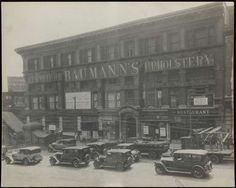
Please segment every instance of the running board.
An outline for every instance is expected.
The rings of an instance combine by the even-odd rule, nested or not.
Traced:
[[[191,174],[191,172],[183,171],[178,171],[168,170],[166,169],[167,172],[172,173],[178,173]]]

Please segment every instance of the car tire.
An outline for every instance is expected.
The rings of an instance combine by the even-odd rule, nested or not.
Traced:
[[[100,169],[101,168],[101,164],[98,160],[94,160],[94,163],[93,164],[96,169]]]
[[[201,168],[197,167],[195,168],[194,168],[192,173],[195,178],[203,178],[205,174],[204,172]]]
[[[166,171],[164,171],[164,167],[160,165],[156,165],[158,166],[155,166],[155,170],[157,174],[162,174]]]
[[[116,167],[117,170],[119,171],[123,171],[124,170],[124,166],[123,163],[118,163]]]
[[[212,155],[211,154],[210,159],[212,162],[212,163],[219,164],[221,160],[220,161],[220,157],[216,155]]]
[[[29,165],[29,160],[25,158],[23,161],[23,163],[25,166]]]
[[[150,152],[149,154],[149,158],[152,159],[156,159],[157,157],[157,156],[156,152]]]
[[[72,163],[75,168],[79,168],[80,164],[80,161],[77,159],[75,159]]]
[[[7,157],[5,159],[6,164],[10,164],[11,163],[11,159]]]
[[[56,159],[52,158],[50,158],[49,161],[51,166],[54,166],[56,163]]]

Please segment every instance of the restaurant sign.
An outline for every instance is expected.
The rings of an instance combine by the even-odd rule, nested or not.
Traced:
[[[50,72],[27,74],[26,79],[28,83],[44,82],[59,81],[64,77],[65,81],[76,81],[83,80],[98,79],[116,77],[123,76],[136,75],[140,72],[140,67],[144,67],[144,71],[147,72],[161,71],[175,69],[184,69],[189,68],[209,66],[214,65],[214,59],[212,54],[203,54],[201,55],[195,55],[183,57],[172,57],[174,58],[168,57],[169,58],[159,57],[149,58],[123,62],[106,63],[100,64],[86,65],[73,68],[64,69],[62,72],[53,72],[53,70]]]
[[[190,109],[192,110],[188,109],[180,109],[182,110],[177,110],[176,109],[175,114],[180,115],[191,115],[189,114],[194,115],[206,115],[210,113],[209,110],[210,109]]]

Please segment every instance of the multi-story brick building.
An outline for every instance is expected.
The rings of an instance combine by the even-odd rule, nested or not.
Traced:
[[[222,3],[212,3],[207,5],[131,22],[113,27],[66,38],[16,49],[16,52],[23,57],[24,74],[27,84],[28,109],[27,113],[28,119],[41,121],[47,129],[63,130],[63,134],[74,135],[76,131],[83,137],[101,137],[110,139],[127,138],[138,138],[144,136],[155,136],[161,139],[178,138],[189,133],[190,129],[224,125],[225,68],[226,68],[224,31],[225,19],[225,9]]]

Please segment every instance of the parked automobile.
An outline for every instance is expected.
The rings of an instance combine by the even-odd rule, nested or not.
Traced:
[[[8,147],[4,145],[2,145],[1,156],[1,160],[5,160],[6,154],[8,150]]]
[[[169,142],[165,141],[136,141],[135,144],[134,148],[141,152],[141,154],[148,154],[148,155],[150,159],[155,159],[160,157],[162,153],[167,152],[169,148]]]
[[[49,143],[48,150],[49,152],[53,152],[60,151],[64,148],[71,146],[76,146],[76,140],[74,139],[61,139],[57,140],[57,141],[50,144]]]
[[[94,159],[98,157],[100,155],[105,155],[106,151],[110,149],[115,145],[117,144],[117,142],[109,141],[100,141],[96,142],[88,143],[87,146],[89,146],[91,151],[91,158]]]
[[[156,162],[154,162],[155,166],[155,170],[157,174],[170,173],[180,173],[191,174],[196,178],[202,178],[208,174],[212,171],[212,163],[209,159],[207,150],[189,150],[185,149],[187,150],[178,150],[173,153],[171,157],[162,157],[160,161]]]
[[[95,168],[98,169],[105,167],[108,167],[115,168],[120,171],[122,171],[125,169],[126,169],[132,165],[133,161],[131,154],[131,150],[127,149],[110,149],[112,150],[108,150],[105,155],[100,155],[94,160],[94,164],[93,162]]]
[[[89,147],[85,146],[73,146],[71,147],[67,147],[63,149],[62,150],[61,152],[57,152],[50,156],[49,159],[51,166],[53,166],[57,164],[71,164],[76,168],[80,167],[80,164],[83,164],[88,165],[90,160],[90,151]]]
[[[5,160],[7,164],[13,163],[14,162],[19,163],[23,163],[24,165],[28,165],[33,163],[35,164],[41,162],[43,158],[41,154],[41,148],[37,146],[34,146],[30,147],[20,148],[16,150],[11,152],[7,152],[6,155]]]
[[[133,143],[121,143],[119,144],[115,146],[114,145],[114,149],[130,149],[131,151],[131,156],[132,156],[134,161],[137,162],[140,160],[141,156],[141,155],[140,151],[136,150],[135,148],[135,144]]]

